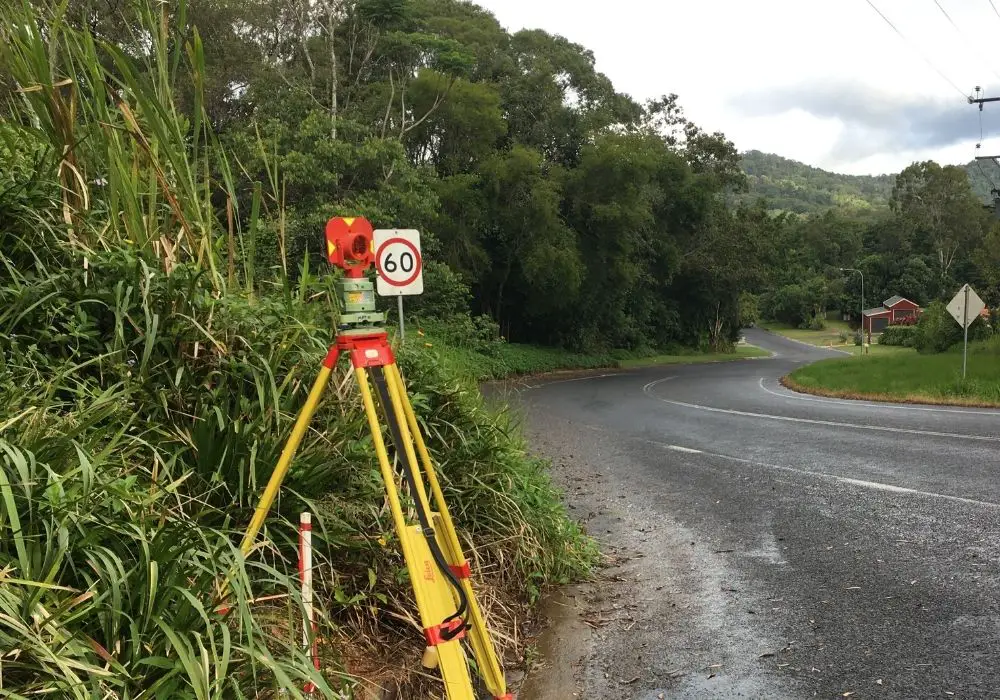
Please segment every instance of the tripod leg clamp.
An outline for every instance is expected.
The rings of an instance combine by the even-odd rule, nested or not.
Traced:
[[[428,646],[436,646],[444,642],[460,640],[465,636],[464,620],[460,618],[456,618],[445,623],[426,628],[424,631]],[[461,631],[453,636],[447,636],[448,633],[457,629]]]
[[[467,579],[471,578],[471,570],[469,562],[465,562],[460,565],[450,565],[449,568],[458,580]]]

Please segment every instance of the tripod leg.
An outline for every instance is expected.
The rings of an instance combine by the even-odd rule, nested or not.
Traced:
[[[297,418],[290,436],[282,452],[275,468],[255,509],[254,515],[241,543],[241,549],[245,557],[249,553],[285,478],[295,454],[307,430],[324,392],[337,359],[337,350],[331,346],[306,401]]]
[[[472,588],[468,567],[436,473],[397,365],[386,366],[386,372],[391,383],[395,384],[409,428],[414,440],[438,510],[439,531],[443,534],[443,545],[447,558],[459,576],[468,601],[470,630],[469,635],[474,656],[487,687],[495,699],[507,697],[506,682],[490,635]]]
[[[422,504],[416,494],[420,525],[406,526],[396,484],[396,476],[391,467],[365,370],[357,367],[356,374],[396,529],[402,547],[421,620],[429,646],[433,648],[445,687],[446,697],[450,700],[475,700],[468,668],[468,663],[460,639],[462,635],[450,636],[447,621],[453,617],[454,601],[447,577],[452,576],[446,565],[442,570],[441,556],[426,510],[426,495]],[[404,426],[401,434],[396,408],[398,401],[386,384],[380,367],[372,370],[400,462],[414,453]],[[404,472],[412,486],[412,471],[404,466]]]

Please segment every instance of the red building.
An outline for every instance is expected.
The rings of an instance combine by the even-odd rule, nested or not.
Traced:
[[[920,316],[922,310],[919,305],[903,297],[896,295],[884,301],[882,306],[863,311],[863,327],[866,333],[878,333],[890,325],[897,325],[911,323]]]

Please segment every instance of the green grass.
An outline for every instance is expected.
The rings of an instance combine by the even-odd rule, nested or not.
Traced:
[[[477,348],[459,347],[429,336],[418,338],[419,345],[411,345],[415,342],[407,338],[408,344],[438,357],[454,374],[478,381],[483,381],[566,370],[580,370],[606,368],[631,368],[650,365],[687,364],[728,361],[769,356],[769,352],[751,345],[739,345],[732,353],[688,351],[679,351],[667,354],[632,353],[624,351],[604,353],[577,353],[555,348],[513,343],[490,343]]]
[[[850,398],[862,398],[908,402],[948,403],[1000,406],[1000,341],[994,340],[970,344],[967,379],[961,377],[962,356],[960,347],[943,354],[919,354],[909,349],[884,347],[884,353],[861,359],[849,358],[822,361],[796,370],[785,379],[793,388],[812,393]]]
[[[753,345],[742,345],[737,347],[733,353],[705,353],[671,354],[657,355],[648,357],[620,360],[619,367],[626,368],[657,365],[684,364],[694,364],[730,361],[751,358],[771,356],[769,352]]]
[[[862,348],[853,344],[854,331],[850,329],[846,322],[838,320],[827,320],[825,329],[818,331],[798,328],[787,324],[775,321],[762,321],[759,327],[785,337],[820,347],[829,347],[849,353],[855,356],[860,356]],[[877,335],[869,350],[869,356],[874,357],[914,353],[914,349],[898,346],[887,346],[878,344]],[[849,339],[847,343],[842,343],[839,336],[842,332],[848,334]]]
[[[346,697],[371,663],[412,667],[424,647],[414,632],[412,595],[377,470],[366,417],[346,362],[342,360],[298,453],[255,550],[245,558],[236,545],[317,372],[337,322],[331,274],[302,269],[295,281],[253,266],[261,187],[237,187],[202,109],[198,87],[172,81],[203,78],[200,41],[170,24],[173,6],[137,2],[148,50],[138,60],[50,13],[49,4],[23,2],[0,22],[0,65],[24,91],[7,106],[15,117],[0,128],[0,501],[0,697],[95,698],[302,698],[305,681],[315,682],[322,697]],[[477,388],[438,363],[404,349],[397,355],[463,543],[473,550],[502,656],[517,654],[514,622],[545,587],[588,576],[598,557],[594,543],[570,520],[543,461],[530,455],[511,416],[487,409]],[[295,519],[304,508],[314,512],[315,593],[324,675],[314,670],[299,641],[302,608],[297,581]],[[398,670],[393,677],[406,697],[428,696],[411,688],[424,675]],[[507,365],[541,363],[535,353],[507,349]],[[227,615],[215,613],[222,581],[228,582]],[[231,225],[216,218],[223,200],[235,212]],[[96,174],[108,179],[106,187],[84,189]],[[185,95],[185,113],[173,107],[174,94]]]
[[[874,357],[916,354],[916,351],[912,348],[897,346],[889,346],[873,343],[869,348],[868,357]],[[861,347],[852,344],[845,346],[839,346],[835,348],[847,352],[856,357],[861,356]]]
[[[826,347],[832,345],[836,347],[844,345],[839,334],[846,333],[849,339],[848,343],[853,343],[853,332],[846,322],[838,320],[827,320],[825,329],[818,331],[798,328],[787,324],[775,321],[766,321],[759,324],[761,328],[789,338],[814,345]]]

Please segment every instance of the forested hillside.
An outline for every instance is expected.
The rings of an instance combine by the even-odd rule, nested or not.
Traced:
[[[753,150],[741,153],[741,166],[747,177],[748,191],[731,196],[733,202],[751,201],[760,197],[766,198],[769,210],[801,215],[818,215],[832,207],[861,214],[887,209],[896,175],[850,175],[834,173],[774,154]],[[992,203],[991,189],[1000,185],[1000,167],[991,161],[973,161],[961,166],[966,171],[972,188],[978,198],[985,203]]]
[[[894,175],[865,176],[845,175],[830,172],[773,154],[753,150],[741,153],[741,165],[747,175],[749,190],[743,198],[765,197],[771,209],[797,214],[818,214],[832,207],[858,211],[872,210],[887,207],[894,179]]]
[[[976,195],[985,203],[992,204],[994,196],[992,190],[1000,187],[1000,167],[992,161],[978,161],[974,160],[964,166],[969,178],[970,183]]]

